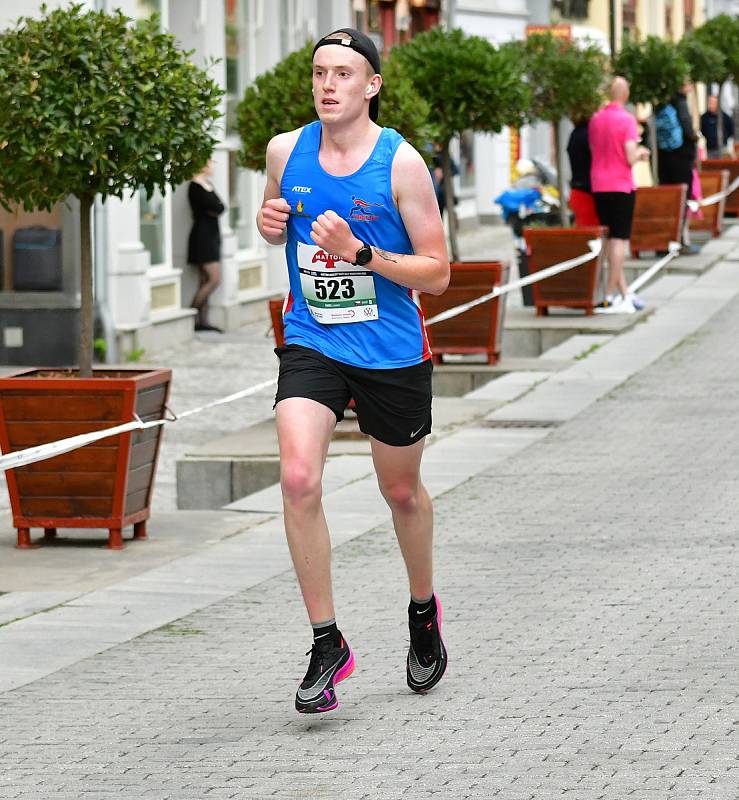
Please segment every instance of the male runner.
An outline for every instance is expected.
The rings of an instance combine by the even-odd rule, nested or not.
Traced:
[[[336,625],[330,571],[331,545],[321,500],[322,474],[331,435],[352,397],[361,430],[370,436],[371,450],[380,489],[390,509],[410,582],[408,686],[423,694],[441,680],[448,659],[441,637],[441,607],[432,582],[432,504],[419,476],[424,439],[431,429],[431,360],[422,317],[413,299],[412,289],[441,295],[449,283],[449,265],[443,230],[429,171],[420,155],[396,131],[376,125],[382,81],[379,54],[369,37],[353,29],[341,29],[318,41],[313,54],[313,91],[318,120],[302,128],[273,137],[267,148],[267,184],[257,223],[262,236],[269,244],[285,244],[290,286],[283,312],[286,346],[277,350],[280,366],[276,405],[285,526],[289,548],[314,634],[309,667],[296,695],[297,711],[317,714],[338,707],[335,684],[352,674],[354,655]]]

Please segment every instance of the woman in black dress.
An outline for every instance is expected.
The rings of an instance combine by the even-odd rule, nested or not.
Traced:
[[[208,298],[220,283],[221,241],[218,218],[226,208],[215,191],[211,181],[214,165],[211,159],[201,172],[194,176],[188,188],[188,197],[193,216],[193,223],[188,242],[188,262],[197,266],[199,271],[199,286],[191,305],[197,310],[198,314],[195,326],[196,331],[213,331],[221,333],[221,329],[208,323]]]

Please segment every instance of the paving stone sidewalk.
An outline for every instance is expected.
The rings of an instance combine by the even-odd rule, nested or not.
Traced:
[[[307,662],[308,632],[294,578],[289,572],[166,626],[0,697],[0,799],[201,798],[349,798],[353,800],[568,797],[581,800],[629,798],[735,800],[739,783],[739,684],[737,559],[739,431],[735,421],[739,398],[739,300],[735,299],[697,334],[534,446],[443,496],[436,502],[437,585],[445,602],[446,637],[451,657],[448,677],[426,698],[410,694],[405,686],[404,574],[391,529],[387,524],[338,548],[333,559],[339,621],[357,653],[356,674],[340,687],[341,708],[321,719],[299,717],[292,709],[293,693]]]

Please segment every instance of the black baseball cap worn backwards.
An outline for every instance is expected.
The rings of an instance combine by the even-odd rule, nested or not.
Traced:
[[[381,66],[380,57],[376,45],[369,36],[355,29],[349,28],[341,28],[324,37],[317,42],[313,50],[313,56],[320,47],[327,45],[336,45],[349,47],[363,56],[369,63],[376,74],[381,74]],[[379,112],[379,93],[370,100],[369,115],[371,120],[376,122]],[[340,33],[348,34],[349,39],[336,37]]]

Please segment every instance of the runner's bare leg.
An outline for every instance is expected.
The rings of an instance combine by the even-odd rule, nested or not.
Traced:
[[[336,424],[336,417],[330,409],[315,401],[304,398],[286,398],[276,405],[277,430],[280,450],[281,476],[285,526],[288,544],[310,622],[315,623],[335,618],[331,581],[331,546],[329,533],[322,505],[322,474],[332,434]]]
[[[395,530],[408,575],[411,593],[414,597],[425,598],[433,592],[433,565],[432,552],[433,530],[433,510],[431,500],[420,479],[420,466],[424,445],[423,440],[409,446],[401,447],[390,446],[370,437],[373,459],[380,489],[391,510]]]

